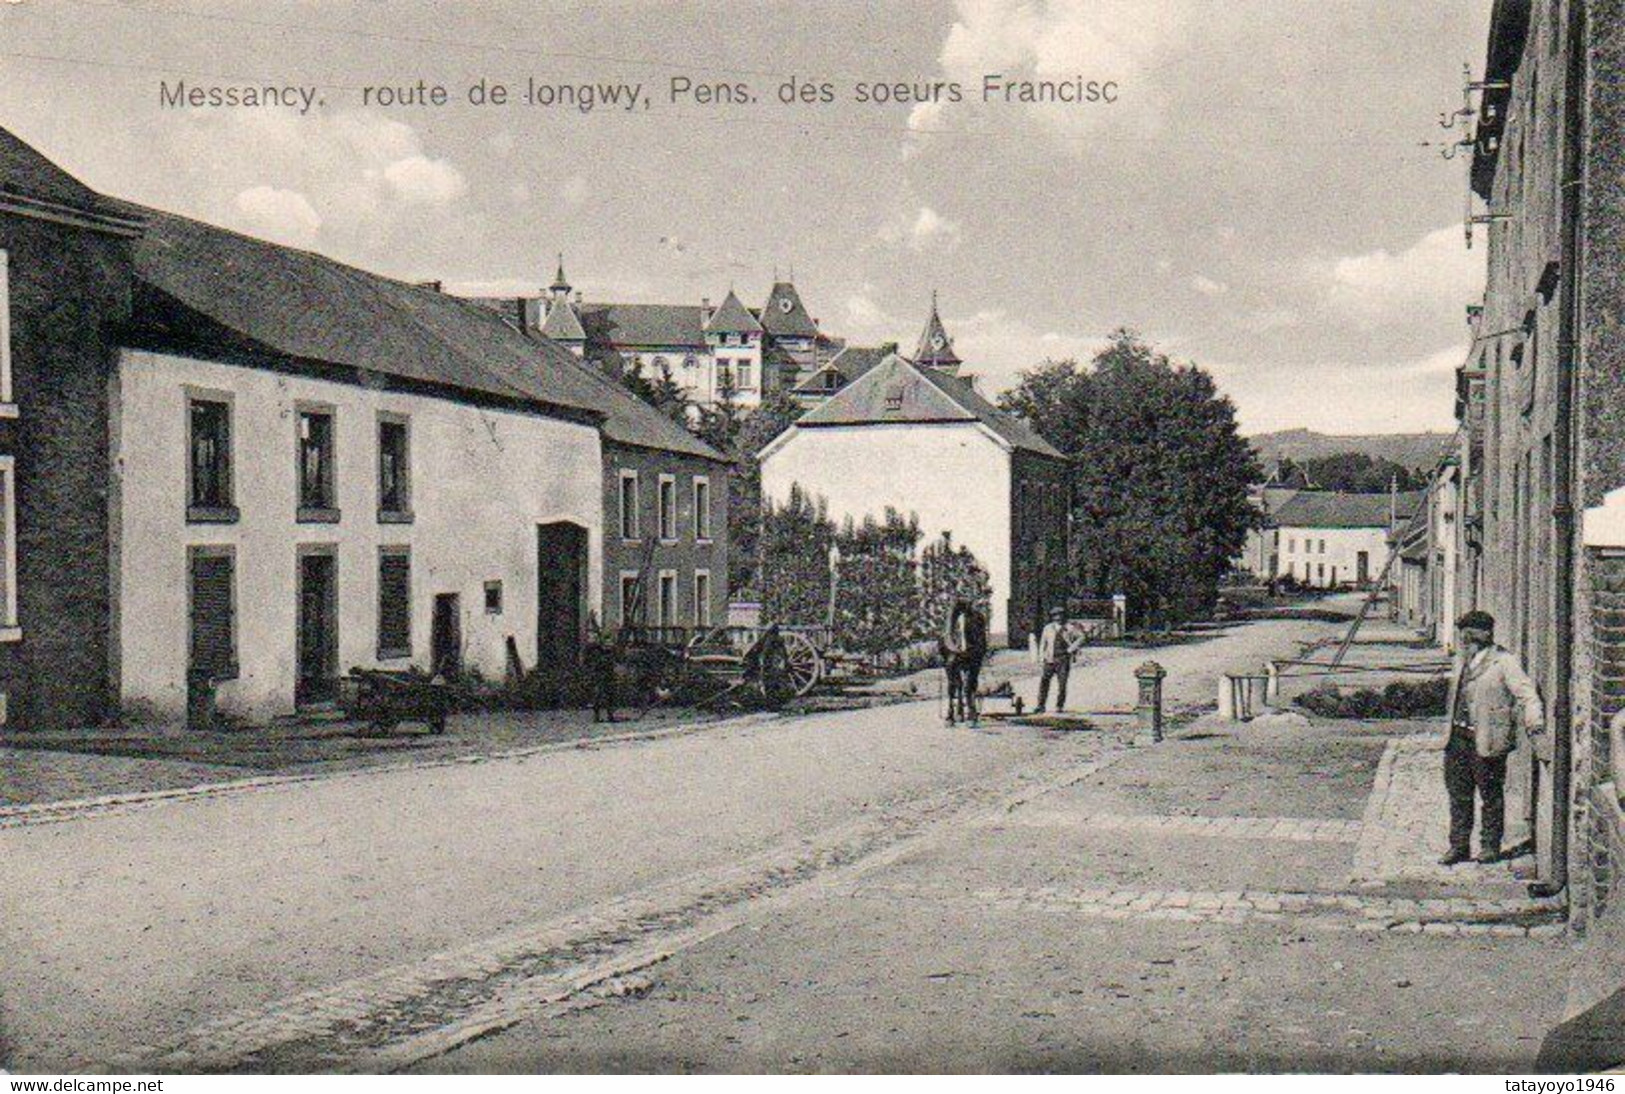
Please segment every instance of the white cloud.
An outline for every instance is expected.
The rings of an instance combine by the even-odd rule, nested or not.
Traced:
[[[307,246],[313,242],[321,226],[321,218],[306,197],[299,192],[260,185],[240,192],[233,202],[247,228],[252,232],[277,242],[297,246]]]
[[[444,160],[432,160],[420,154],[396,160],[383,169],[383,177],[392,186],[399,197],[407,203],[440,206],[447,204],[466,193],[468,185],[461,172]]]
[[[962,239],[963,229],[960,223],[943,216],[930,207],[922,205],[914,214],[902,214],[883,225],[877,234],[882,241],[893,244],[902,243],[915,252],[931,250],[947,252],[957,248]]]
[[[1147,76],[1166,53],[1183,41],[1198,5],[1196,0],[957,0],[957,15],[938,54],[942,73],[965,87],[967,106],[981,102],[983,76],[996,74],[1008,79],[1117,81],[1120,101],[1111,105],[1033,104],[1017,107],[1043,122],[1056,135],[1074,139],[1108,117],[1136,113],[1143,124],[1157,125]],[[905,159],[916,151],[934,129],[940,130],[951,107],[923,103],[910,114]]]
[[[1385,249],[1339,258],[1321,265],[1318,271],[1324,286],[1328,304],[1359,322],[1369,324],[1417,316],[1432,316],[1447,308],[1458,313],[1465,304],[1478,300],[1482,290],[1483,266],[1481,258],[1465,249],[1461,225],[1434,230],[1396,254]]]
[[[413,127],[368,110],[350,110],[328,115],[297,116],[287,113],[189,113],[173,130],[174,162],[189,165],[206,193],[252,195],[210,211],[249,231],[271,230],[261,226],[280,212],[284,227],[305,231],[304,243],[316,236],[352,243],[375,239],[378,232],[430,210],[444,211],[467,193],[468,183],[454,163],[429,155]],[[297,195],[309,211],[298,210],[291,198],[272,195]]]
[[[1191,285],[1195,290],[1203,295],[1213,297],[1224,295],[1229,289],[1228,285],[1198,273],[1191,278]]]

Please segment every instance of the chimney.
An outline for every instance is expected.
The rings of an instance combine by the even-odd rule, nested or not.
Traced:
[[[703,326],[709,323],[712,315],[712,310],[709,297],[702,297],[701,308],[701,325]]]
[[[583,291],[577,290],[574,295],[575,303],[579,307],[583,302],[584,296]]]
[[[443,291],[443,282],[438,279],[433,280],[428,280],[417,282],[418,287],[425,288],[438,293]]]

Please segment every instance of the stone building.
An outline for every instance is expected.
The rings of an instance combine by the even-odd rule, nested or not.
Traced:
[[[1618,0],[1495,0],[1471,170],[1471,189],[1484,204],[1475,234],[1485,242],[1488,274],[1482,306],[1471,311],[1473,345],[1458,378],[1458,413],[1461,419],[1458,605],[1494,612],[1501,643],[1518,654],[1542,689],[1551,731],[1522,753],[1533,758],[1537,876],[1545,889],[1568,894],[1572,925],[1586,941],[1576,964],[1569,1008],[1579,1014],[1625,984],[1625,816],[1620,801],[1622,759],[1610,749],[1609,722],[1625,705],[1625,415],[1625,134],[1625,5]]]
[[[0,136],[0,396],[0,558],[5,560],[0,682],[14,726],[83,727],[114,717],[180,718],[196,678],[211,680],[223,710],[253,723],[331,701],[338,677],[352,666],[474,671],[500,681],[516,656],[524,667],[575,664],[594,605],[617,603],[619,557],[605,545],[625,468],[651,480],[659,508],[677,484],[705,502],[712,527],[726,529],[727,466],[718,455],[553,342],[460,299],[168,213],[97,196],[2,129]],[[659,561],[719,611],[723,600],[695,571],[726,572],[726,532]]]

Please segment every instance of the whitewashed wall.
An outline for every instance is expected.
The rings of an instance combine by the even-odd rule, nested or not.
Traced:
[[[1281,526],[1277,532],[1280,577],[1295,576],[1301,583],[1317,587],[1354,583],[1357,577],[1358,553],[1363,550],[1369,555],[1368,581],[1376,581],[1389,555],[1386,528],[1308,528]],[[1319,569],[1323,564],[1325,568],[1323,577]],[[1319,550],[1322,540],[1326,551]]]
[[[831,516],[839,523],[849,514],[859,521],[866,515],[882,518],[888,505],[906,514],[917,513],[926,543],[950,530],[955,543],[969,548],[989,571],[993,594],[990,629],[999,636],[1007,632],[1006,608],[1011,588],[1011,469],[1009,453],[972,422],[936,424],[881,424],[794,429],[781,446],[771,451],[762,464],[763,495],[782,502],[795,482],[827,500]]]
[[[379,545],[411,545],[413,663],[428,668],[433,596],[459,593],[466,662],[499,679],[505,666],[505,638],[512,634],[527,665],[536,658],[537,524],[570,520],[589,530],[588,605],[600,604],[602,478],[598,431],[588,426],[522,413],[487,410],[452,401],[396,394],[173,356],[125,351],[115,383],[113,442],[118,657],[121,698],[171,717],[184,709],[188,648],[187,545],[228,544],[236,546],[239,678],[219,686],[221,708],[256,720],[292,711],[296,673],[296,545],[337,544],[340,671],[355,665],[403,668],[410,662],[377,660]],[[186,523],[187,387],[231,392],[235,498],[242,517],[233,525]],[[296,524],[295,402],[329,403],[336,408],[337,524]],[[381,524],[377,519],[377,414],[381,411],[410,415],[412,524]],[[505,610],[498,616],[484,613],[484,582],[502,579]]]

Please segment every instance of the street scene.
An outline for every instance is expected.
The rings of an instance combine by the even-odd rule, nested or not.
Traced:
[[[423,1083],[530,1074],[1582,1075],[1599,1092],[1625,1064],[1625,421],[1618,415],[1625,315],[1625,13],[1614,0],[1203,4],[1200,0],[932,0],[927,4],[562,4],[486,4],[12,0],[0,16],[0,714],[0,1073],[34,1076],[414,1075]]]

